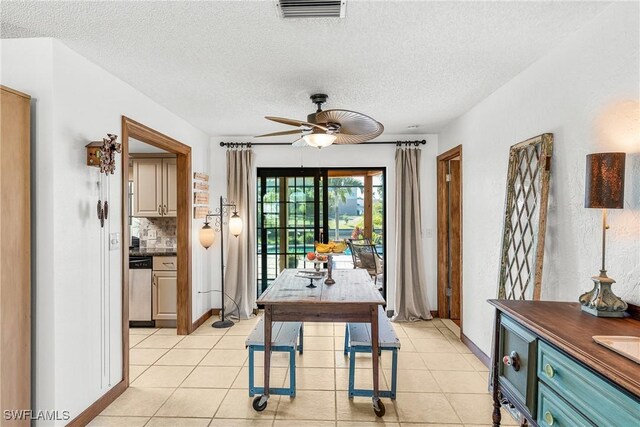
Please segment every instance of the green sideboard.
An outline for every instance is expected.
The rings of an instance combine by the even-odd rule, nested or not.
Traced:
[[[618,319],[593,317],[581,311],[578,303],[535,301],[488,300],[496,309],[492,363],[492,376],[491,383],[494,401],[493,426],[500,426],[500,407],[504,407],[523,424],[537,426],[574,427],[578,426],[629,427],[640,426],[640,365],[594,342],[592,335],[623,335],[640,336],[640,320],[631,318]]]

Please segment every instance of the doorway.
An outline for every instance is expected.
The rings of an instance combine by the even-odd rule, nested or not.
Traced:
[[[438,156],[437,161],[437,219],[438,263],[437,267],[438,299],[438,317],[450,319],[462,328],[462,172],[461,168],[462,156],[462,146],[460,145]]]
[[[134,139],[167,152],[175,156],[175,161],[166,162],[168,171],[174,168],[174,173],[176,189],[175,194],[175,201],[169,202],[167,207],[158,208],[161,213],[171,213],[170,206],[175,205],[176,251],[175,283],[176,287],[176,326],[178,335],[186,335],[192,332],[193,328],[192,320],[191,247],[191,148],[178,141],[127,117],[122,116],[122,243],[122,256],[123,268],[122,281],[123,285],[122,304],[123,368],[124,383],[128,386],[129,382],[129,257],[130,226],[129,221],[131,207],[129,201],[130,182],[129,177],[130,172],[129,139]]]
[[[307,253],[314,251],[314,242],[350,239],[367,239],[382,260],[385,254],[386,240],[385,168],[258,168],[257,209],[257,288],[258,296],[268,287],[285,268],[310,268],[314,266],[304,258]],[[334,267],[339,268],[354,268],[355,263],[353,255],[347,252],[334,257]],[[386,266],[383,261],[380,266],[380,275],[376,275],[376,282],[380,285],[382,294],[386,296]]]

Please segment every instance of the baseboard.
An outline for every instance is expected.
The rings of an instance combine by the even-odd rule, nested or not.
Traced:
[[[220,311],[215,309],[211,309],[207,311],[201,316],[193,322],[191,331],[193,331],[199,327],[207,320],[213,315],[217,313],[214,312],[218,311],[219,312]]]
[[[465,335],[461,333],[460,339],[483,364],[488,368],[490,367],[491,363],[490,361],[491,359]]]
[[[392,318],[394,315],[394,310],[388,310],[386,311],[387,317]],[[438,312],[436,311],[430,311],[431,316],[434,318],[438,317]]]
[[[66,427],[84,427],[98,415],[127,389],[127,384],[123,379],[106,393],[87,408],[75,418],[68,423]]]

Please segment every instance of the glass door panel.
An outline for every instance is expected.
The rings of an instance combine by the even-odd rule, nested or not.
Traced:
[[[258,278],[258,296],[262,293],[284,268],[313,268],[312,263],[306,261],[305,254],[314,250],[314,242],[323,235],[325,222],[322,213],[321,195],[323,179],[322,172],[317,169],[298,169],[294,170],[278,169],[258,169]]]
[[[314,242],[350,239],[369,239],[375,246],[380,257],[384,260],[385,248],[385,172],[384,168],[370,169],[336,169],[302,168],[293,169],[277,168],[258,168],[257,228],[258,236],[257,242],[258,264],[257,290],[259,296],[285,268],[313,268],[313,263],[306,261],[305,254],[314,250]],[[348,252],[334,257],[334,268],[354,268],[353,256]],[[376,282],[383,287],[383,296],[386,291],[386,274],[382,273]]]

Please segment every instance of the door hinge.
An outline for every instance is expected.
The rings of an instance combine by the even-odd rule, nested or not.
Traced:
[[[445,180],[446,182],[450,182],[451,180],[451,174],[446,174],[445,176]]]
[[[446,296],[452,296],[452,288],[446,288]]]

